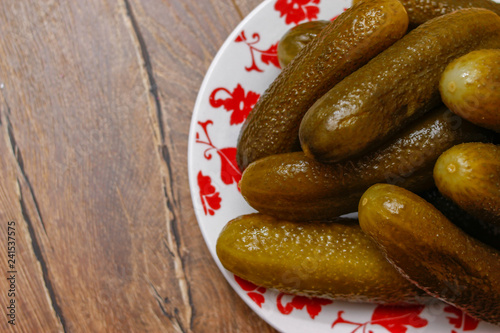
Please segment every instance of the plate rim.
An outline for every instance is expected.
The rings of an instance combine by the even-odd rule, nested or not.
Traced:
[[[263,0],[246,15],[232,30],[220,47],[211,62],[206,72],[197,94],[197,98],[193,107],[193,111],[190,122],[189,131],[187,152],[188,156],[187,168],[191,202],[195,214],[197,225],[201,233],[204,240],[204,244],[208,250],[213,260],[216,264],[218,268],[218,273],[222,275],[226,282],[235,293],[237,297],[241,300],[260,318],[277,331],[281,333],[281,329],[266,316],[264,316],[260,308],[248,298],[242,297],[236,289],[235,284],[229,279],[230,274],[223,272],[227,271],[220,262],[214,250],[210,248],[208,237],[204,229],[200,227],[200,221],[201,211],[195,208],[196,194],[196,187],[195,180],[190,176],[190,172],[194,166],[194,158],[193,153],[196,129],[198,116],[203,102],[203,92],[207,90],[208,83],[220,59],[226,50],[239,34],[244,26],[258,14],[262,10],[266,7],[272,4],[272,0]]]
[[[201,106],[206,102],[203,99],[209,83],[216,68],[227,49],[231,45],[241,32],[246,25],[267,6],[271,6],[274,0],[263,0],[255,7],[237,24],[226,38],[211,61],[209,66],[205,73],[202,81],[197,92],[197,96],[192,111],[189,128],[187,152],[187,169],[191,203],[194,211],[197,226],[201,232],[205,245],[218,268],[218,274],[222,275],[230,287],[236,294],[235,296],[240,299],[261,319],[278,332],[283,332],[281,327],[279,327],[279,321],[273,321],[273,319],[266,310],[260,307],[248,297],[243,297],[236,282],[231,278],[233,274],[224,268],[221,263],[216,254],[215,247],[209,246],[212,242],[204,228],[201,224],[201,220],[205,218],[201,210],[197,208],[196,203],[198,199],[198,194],[197,185],[195,177],[191,177],[191,173],[195,166],[194,149],[196,137],[196,128],[198,125],[197,121],[202,110]],[[500,3],[500,0],[494,0],[495,2]],[[487,322],[482,321],[480,322],[488,324]]]

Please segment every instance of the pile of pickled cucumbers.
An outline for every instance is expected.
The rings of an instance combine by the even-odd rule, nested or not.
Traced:
[[[278,53],[282,71],[262,95],[242,127],[237,146],[237,162],[243,174],[239,186],[243,197],[258,213],[243,215],[227,223],[217,240],[216,251],[222,265],[231,272],[258,285],[290,293],[352,301],[397,304],[424,302],[435,297],[459,308],[475,318],[500,325],[500,144],[500,4],[488,0],[446,1],[360,0],[332,21],[307,22],[290,29],[279,42]],[[345,217],[357,211],[357,217]]]

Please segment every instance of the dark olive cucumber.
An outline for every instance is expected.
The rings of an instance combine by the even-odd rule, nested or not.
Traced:
[[[281,67],[283,68],[291,62],[299,52],[317,36],[330,22],[325,20],[318,20],[316,21],[310,21],[303,23],[291,28],[283,35],[278,44],[277,50],[278,58]]]
[[[251,206],[260,212],[280,218],[297,221],[330,219],[348,213],[356,211],[360,197],[367,188],[375,183],[386,182],[399,185],[414,191],[421,191],[434,186],[432,171],[436,160],[445,151],[454,145],[463,142],[488,140],[490,132],[465,121],[445,108],[441,108],[427,114],[416,121],[390,141],[377,150],[357,159],[331,164],[324,164],[306,156],[301,152],[273,155],[254,162],[243,173],[240,185],[242,195]]]
[[[331,163],[363,154],[373,149],[388,139],[414,119],[435,107],[440,101],[438,86],[441,75],[446,66],[454,59],[476,49],[500,47],[500,17],[489,10],[474,8],[460,10],[435,18],[419,26],[374,58],[369,63],[347,77],[336,85],[313,105],[305,115],[300,126],[300,139],[304,153],[320,161]]]
[[[427,191],[421,192],[419,195],[424,199],[430,203],[448,218],[452,222],[470,235],[484,243],[500,251],[500,226],[495,226],[480,219],[468,213],[450,199],[442,195],[436,187],[435,187]]]
[[[297,223],[280,220],[261,214],[251,214],[238,217],[227,224],[222,231],[217,241],[216,250],[218,257],[225,268],[238,276],[261,286],[286,292],[363,302],[391,303],[415,301],[416,296],[423,294],[395,270],[386,260],[376,246],[360,229],[357,220],[339,219],[334,223],[311,222],[307,223]]]
[[[301,150],[298,138],[298,130],[302,117],[312,104],[333,86],[404,35],[408,24],[406,11],[398,0],[366,0],[342,13],[339,17],[324,28],[318,36],[302,50],[290,66],[285,67],[260,98],[244,123],[239,136],[237,148],[237,161],[240,169],[244,169],[252,162],[260,158],[274,154]]]
[[[490,0],[441,0],[437,1],[421,0],[400,0],[406,9],[408,14],[411,26],[414,27],[423,23],[433,18],[456,10],[468,8],[482,8],[490,10],[500,15],[500,4]]]
[[[456,59],[447,66],[441,77],[439,88],[443,102],[455,113],[473,123],[496,131],[500,133],[500,49],[483,49],[474,51]]]
[[[414,28],[419,25],[424,23],[431,19],[456,10],[470,8],[482,8],[490,10],[500,15],[500,4],[491,0],[441,0],[437,1],[421,0],[400,0],[408,14],[410,28]],[[356,3],[364,0],[354,0],[353,3]]]
[[[378,245],[387,258],[405,277],[430,294],[465,311],[476,318],[500,325],[500,252],[470,236],[452,223],[445,216],[429,203],[414,193],[391,184],[376,184],[368,189],[361,198],[358,212],[360,226]]]
[[[500,146],[493,144],[473,142],[454,146],[442,154],[437,161],[434,168],[434,178],[436,186],[442,194],[457,203],[460,207],[474,216],[484,221],[500,227]]]

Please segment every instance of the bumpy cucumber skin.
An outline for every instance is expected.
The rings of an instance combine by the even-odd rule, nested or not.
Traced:
[[[457,145],[443,153],[438,159],[434,168],[434,179],[437,187],[442,194],[452,200],[470,214],[484,221],[500,227],[500,146],[492,144],[471,142]]]
[[[500,50],[496,49],[483,49],[471,52],[455,60],[448,65],[442,75],[440,82],[439,88],[443,102],[454,112],[464,118],[478,125],[500,132]]]
[[[470,235],[484,243],[500,251],[500,226],[496,226],[486,222],[473,216],[464,210],[450,199],[442,195],[443,194],[436,187],[418,194],[436,208],[452,222]]]
[[[359,222],[362,230],[374,240],[387,258],[404,276],[431,295],[462,309],[474,317],[495,324],[500,325],[500,253],[470,236],[457,227],[435,208],[416,194],[396,186],[387,184],[376,184],[368,189],[360,200],[359,209]]]
[[[260,158],[275,154],[300,150],[298,131],[301,119],[310,106],[321,96],[342,79],[366,63],[374,56],[402,37],[406,33],[408,22],[406,11],[398,0],[367,0],[346,10],[334,21],[322,30],[314,42],[308,44],[294,60],[292,66],[286,66],[261,97],[250,113],[241,130],[237,147],[237,163],[242,171],[252,162]]]
[[[438,1],[420,0],[400,0],[406,9],[409,17],[411,27],[417,26],[431,19],[456,10],[468,8],[482,8],[490,10],[500,15],[500,4],[490,0],[442,0]]]
[[[216,247],[217,254],[222,264],[226,269],[240,277],[264,287],[277,289],[286,292],[361,302],[391,303],[406,302],[415,302],[416,296],[424,294],[401,276],[386,260],[376,246],[361,230],[356,220],[340,219],[333,223],[310,222],[300,224],[276,219],[262,214],[251,214],[238,217],[227,224],[219,236]]]
[[[356,211],[360,197],[369,186],[381,182],[396,184],[414,191],[426,190],[434,185],[432,174],[435,161],[445,151],[456,144],[471,141],[488,141],[490,132],[465,121],[445,108],[441,108],[433,111],[419,119],[392,140],[379,149],[355,160],[330,164],[324,164],[306,156],[301,152],[273,155],[254,162],[244,172],[239,185],[244,198],[257,211],[283,219],[298,221],[315,220],[325,220]]]
[[[283,35],[278,44],[277,50],[278,58],[281,68],[283,68],[291,62],[299,52],[317,36],[330,22],[325,20],[318,20],[316,21],[309,21],[298,25],[290,29]]]
[[[444,68],[453,60],[475,49],[500,47],[500,17],[489,10],[474,8],[461,10],[432,19],[410,32],[364,66],[341,81],[313,105],[305,115],[300,126],[300,137],[302,148],[307,155],[323,162],[331,163],[363,154],[381,144],[417,117],[430,110],[440,103],[439,80]]]

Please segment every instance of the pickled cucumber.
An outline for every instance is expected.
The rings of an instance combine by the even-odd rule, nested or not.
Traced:
[[[408,21],[406,11],[398,0],[367,0],[350,8],[322,30],[319,36],[306,46],[293,62],[292,66],[286,66],[260,98],[244,123],[239,136],[237,148],[237,162],[241,170],[245,169],[250,163],[260,158],[275,154],[299,150],[298,129],[303,115],[316,100],[342,79],[366,63],[374,56],[402,37],[406,33]]]
[[[440,101],[438,86],[440,77],[446,65],[454,59],[476,49],[500,47],[500,17],[491,11],[484,9],[473,8],[460,10],[432,19],[413,30],[361,68],[344,79],[323,96],[307,111],[300,126],[300,139],[303,151],[309,156],[323,162],[334,162],[364,154],[386,141],[398,131],[419,116],[435,107]]]
[[[216,249],[218,257],[225,268],[235,274],[258,285],[286,292],[363,302],[391,303],[415,301],[416,296],[423,294],[396,271],[386,260],[376,246],[361,230],[356,220],[340,219],[333,223],[310,222],[300,224],[276,219],[262,214],[250,214],[233,219],[223,229],[217,241]]]
[[[414,27],[419,25],[435,17],[461,9],[470,8],[481,8],[488,9],[500,15],[500,4],[490,0],[441,0],[437,1],[421,0],[400,0],[406,9],[408,14],[411,26]]]
[[[318,20],[316,21],[309,21],[298,25],[290,29],[283,35],[278,44],[277,50],[278,58],[281,68],[283,68],[291,62],[296,55],[320,33],[330,22],[325,20]]]
[[[447,217],[452,222],[467,233],[482,242],[500,251],[500,226],[493,225],[473,216],[464,210],[450,199],[442,195],[436,187],[418,194],[422,197],[422,198],[431,204]]]
[[[490,10],[500,15],[500,4],[490,0],[441,0],[437,1],[421,0],[400,0],[407,11],[409,19],[409,24],[410,28],[414,28],[419,25],[424,23],[431,19],[460,9],[471,8],[482,8]],[[356,3],[365,0],[353,0],[353,3]]]
[[[500,325],[500,252],[468,235],[452,223],[430,204],[412,192],[390,184],[376,184],[368,189],[361,198],[358,212],[360,226],[378,245],[387,258],[405,277],[430,294],[465,311],[473,317]]]
[[[496,49],[484,49],[471,52],[451,62],[446,68],[441,78],[439,88],[443,102],[454,112],[464,118],[478,125],[500,132],[500,50]]]
[[[436,160],[445,151],[456,144],[471,141],[489,141],[490,132],[465,121],[445,108],[439,108],[419,119],[389,142],[375,151],[357,159],[331,164],[325,164],[308,157],[302,152],[273,155],[254,162],[244,171],[240,184],[241,193],[248,203],[259,212],[285,219],[298,221],[327,219],[356,211],[360,197],[369,186],[379,182],[386,182],[399,185],[414,191],[421,191],[434,186],[432,171]]]
[[[434,177],[436,185],[440,192],[445,196],[451,199],[463,209],[472,215],[484,221],[500,227],[500,147],[493,144],[481,143],[468,143],[455,146],[443,153],[438,159],[434,168]]]

